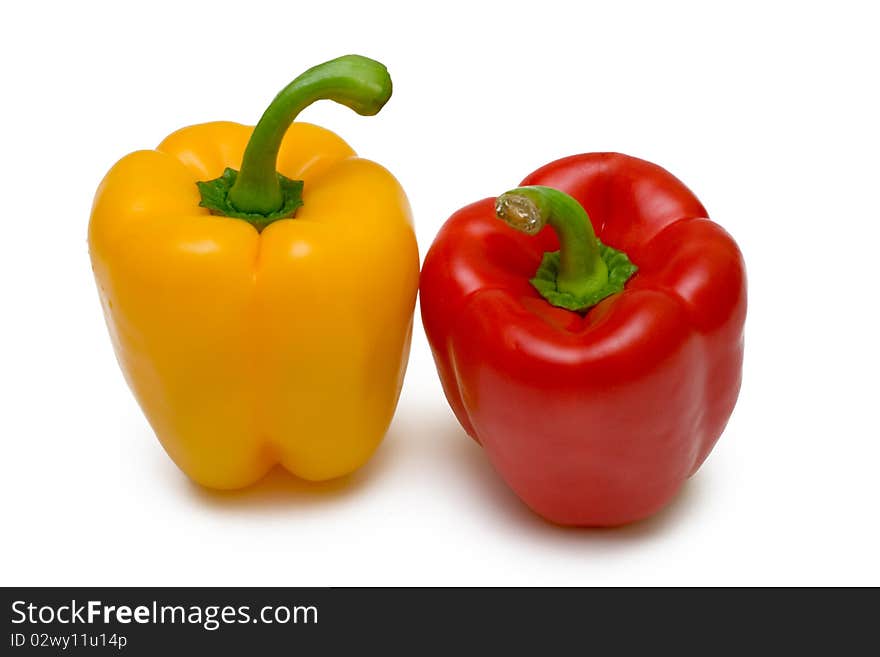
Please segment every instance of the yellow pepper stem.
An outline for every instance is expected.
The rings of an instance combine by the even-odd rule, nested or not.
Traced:
[[[391,97],[392,83],[386,67],[377,61],[358,55],[346,55],[311,68],[295,79],[278,94],[266,110],[255,128],[246,148],[239,173],[229,168],[219,179],[198,183],[202,198],[201,204],[213,213],[245,219],[261,230],[273,221],[292,216],[301,204],[302,182],[288,179],[276,171],[278,153],[283,137],[291,124],[302,110],[318,100],[327,99],[343,104],[363,116],[376,115]]]

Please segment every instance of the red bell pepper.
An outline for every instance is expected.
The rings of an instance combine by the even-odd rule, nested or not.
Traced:
[[[740,390],[747,283],[741,254],[734,240],[708,216],[700,202],[679,180],[657,165],[614,152],[568,156],[530,174],[519,188],[496,199],[486,198],[455,213],[442,228],[425,259],[420,286],[423,321],[447,399],[465,431],[482,445],[495,468],[526,505],[552,522],[565,525],[615,526],[645,518],[664,506],[703,462],[728,422]]]

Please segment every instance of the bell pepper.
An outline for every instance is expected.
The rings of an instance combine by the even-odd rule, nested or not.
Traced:
[[[546,165],[525,178],[521,186],[497,198],[487,198],[458,211],[445,224],[425,257],[420,286],[422,318],[446,396],[461,425],[483,448],[497,472],[530,508],[555,524],[583,526],[616,526],[648,517],[666,504],[704,461],[732,415],[741,380],[746,294],[744,263],[735,241],[715,222],[685,185],[658,165],[614,152],[576,155]]]
[[[305,480],[324,480],[348,474],[366,462],[382,439],[394,412],[408,358],[419,263],[408,201],[396,179],[382,166],[358,156],[342,138],[318,126],[293,121],[301,110],[318,99],[332,99],[365,116],[376,114],[391,96],[391,80],[383,64],[352,54],[309,69],[278,94],[254,129],[228,121],[190,126],[170,135],[154,150],[135,151],[114,165],[97,190],[89,226],[89,252],[107,324],[122,371],[162,445],[176,464],[193,480],[210,488],[235,489],[254,483],[277,463]]]

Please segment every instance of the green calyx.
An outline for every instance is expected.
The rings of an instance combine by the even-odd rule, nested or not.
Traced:
[[[557,285],[560,263],[560,251],[545,253],[535,276],[529,281],[547,301],[556,306],[575,311],[585,311],[607,297],[623,290],[626,282],[639,269],[629,259],[625,253],[602,243],[597,239],[600,256],[607,268],[608,274],[605,284],[588,293],[578,295],[559,290]]]
[[[293,217],[302,202],[303,181],[290,180],[276,171],[278,153],[285,133],[300,111],[320,99],[333,100],[364,116],[376,115],[389,99],[392,92],[391,79],[385,66],[371,59],[357,55],[347,55],[313,67],[298,77],[280,92],[266,110],[254,130],[245,150],[240,171],[227,168],[221,177],[197,184],[201,197],[200,205],[209,209],[211,213],[246,220],[260,231],[276,220]]]
[[[242,211],[233,205],[229,198],[229,192],[233,188],[238,177],[238,172],[231,168],[226,168],[220,177],[206,182],[198,181],[197,185],[201,195],[200,206],[208,208],[212,214],[242,219],[250,222],[259,232],[276,220],[293,217],[297,209],[303,205],[302,194],[304,183],[300,180],[293,180],[276,172],[280,190],[282,195],[282,205],[277,211],[266,214]]]
[[[496,202],[496,215],[514,228],[529,235],[535,235],[546,225],[550,225],[559,238],[560,250],[546,253],[531,283],[544,298],[552,305],[574,311],[584,312],[607,297],[623,290],[626,282],[638,269],[624,252],[603,244],[596,236],[587,213],[579,203],[569,195],[549,187],[532,186],[518,188],[499,196]]]

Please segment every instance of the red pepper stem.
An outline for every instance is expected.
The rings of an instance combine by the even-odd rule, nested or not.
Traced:
[[[608,267],[600,254],[599,243],[587,213],[574,198],[556,189],[542,186],[527,186],[508,191],[497,198],[495,209],[497,216],[514,228],[529,235],[535,235],[548,224],[556,233],[560,243],[559,265],[556,286],[559,291],[579,297],[589,296],[607,285],[609,276]]]

